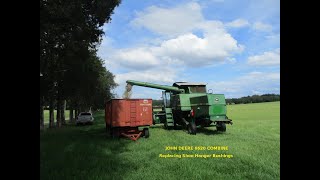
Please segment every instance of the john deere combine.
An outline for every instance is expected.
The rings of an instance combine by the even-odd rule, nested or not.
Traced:
[[[162,93],[164,103],[164,107],[161,112],[154,115],[154,123],[164,123],[166,128],[176,127],[178,125],[186,126],[190,134],[196,134],[197,126],[207,127],[212,126],[216,126],[218,131],[226,131],[226,124],[232,124],[232,120],[226,116],[226,111],[227,113],[225,98],[223,94],[217,94],[207,93],[206,84],[198,83],[176,82],[171,86],[161,85],[137,81],[131,80],[127,80],[126,82],[131,85],[134,85],[152,88],[164,90]]]

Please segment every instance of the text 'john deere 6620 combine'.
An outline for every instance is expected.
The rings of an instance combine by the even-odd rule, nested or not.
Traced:
[[[189,134],[196,134],[197,126],[207,127],[212,126],[216,126],[218,131],[226,131],[226,124],[232,124],[232,120],[226,116],[227,111],[226,106],[225,98],[223,94],[217,94],[207,93],[206,84],[198,83],[176,82],[171,86],[167,86],[131,80],[127,80],[126,82],[131,85],[135,85],[164,90],[163,95],[164,106],[162,110],[156,114],[154,114],[154,124],[163,123],[166,128],[176,127],[177,125],[181,125],[187,127]]]

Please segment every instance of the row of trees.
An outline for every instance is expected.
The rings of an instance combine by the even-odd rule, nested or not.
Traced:
[[[249,96],[238,98],[236,98],[226,99],[226,103],[229,104],[243,104],[252,103],[269,102],[280,101],[280,95],[278,94],[265,94],[261,95],[257,95]]]
[[[56,0],[40,0],[40,127],[44,127],[43,114],[44,106],[49,106],[49,127],[54,127],[54,109],[57,109],[56,120],[56,125],[59,127],[66,122],[64,113],[66,102],[70,110],[70,120],[80,111],[85,111],[89,109],[96,109],[103,108],[104,100],[113,97],[112,91],[117,85],[114,81],[114,75],[104,67],[102,59],[97,56],[97,49],[102,39],[103,32],[102,27],[104,24],[110,22],[114,8],[120,4],[120,0],[103,0],[99,1],[93,0],[70,0],[66,1]]]

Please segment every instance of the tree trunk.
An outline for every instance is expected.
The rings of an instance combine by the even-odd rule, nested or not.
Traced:
[[[75,108],[75,119],[76,119],[79,113],[79,112],[78,108]]]
[[[43,99],[45,97],[40,97],[40,129],[44,129],[44,114]]]
[[[74,118],[73,113],[74,112],[72,108],[73,107],[70,107],[69,120],[70,123],[73,123]]]
[[[62,102],[61,107],[61,120],[63,125],[67,124],[66,123],[65,116],[66,100],[61,100],[61,104]]]
[[[57,122],[57,127],[61,127],[61,102],[60,98],[58,98],[57,103],[57,114],[56,118]]]
[[[49,107],[49,128],[53,128],[54,126],[54,103],[52,98],[50,98]]]

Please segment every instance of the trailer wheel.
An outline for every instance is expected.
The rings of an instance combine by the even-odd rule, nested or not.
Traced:
[[[217,131],[225,132],[226,130],[226,124],[223,122],[219,123],[217,123],[217,127],[216,125]]]
[[[149,128],[145,128],[143,129],[144,133],[144,137],[146,138],[149,138],[150,134],[149,133]]]
[[[115,128],[111,128],[111,132],[110,130],[112,138],[119,138],[118,131],[119,130]]]
[[[196,128],[197,128],[194,122],[190,122],[187,126],[188,130],[188,133],[191,134],[196,135]]]
[[[107,133],[110,131],[108,125],[106,123],[106,128],[105,128]]]

